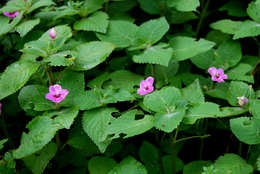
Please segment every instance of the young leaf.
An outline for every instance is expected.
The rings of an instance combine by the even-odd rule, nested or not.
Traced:
[[[200,1],[198,0],[188,0],[190,1],[184,0],[167,0],[167,5],[170,7],[175,7],[178,11],[182,11],[186,12],[191,11],[196,11],[197,7],[201,6],[200,5]]]
[[[95,41],[84,44],[83,44],[77,47],[75,51],[77,52],[76,60],[75,61],[75,66],[72,68],[75,70],[81,71],[88,70],[93,68],[99,64],[106,60],[107,57],[111,54],[115,47],[114,44],[107,42],[106,42]]]
[[[111,20],[109,24],[109,26],[108,30],[106,34],[101,34],[97,33],[97,36],[100,40],[113,43],[114,44],[119,48],[123,48],[128,47],[134,43],[136,39],[136,34],[138,30],[138,27],[134,24],[130,22],[126,21],[116,20]]]
[[[173,37],[170,41],[170,44],[173,49],[173,59],[179,61],[187,59],[209,50],[214,46],[215,46],[215,43],[204,39],[200,39],[199,41],[196,41],[195,38],[180,36],[175,36],[177,37]]]
[[[108,139],[106,132],[109,126],[109,123],[114,119],[116,119],[110,115],[114,112],[116,112],[118,111],[114,108],[100,108],[102,109],[98,109],[84,112],[84,114],[82,120],[82,125],[84,130],[92,140],[98,147],[101,152],[104,153],[108,145],[110,144],[111,140]]]
[[[82,19],[81,20],[74,23],[73,28],[76,30],[93,31],[97,32],[106,33],[109,22],[108,19],[108,15],[106,13],[98,11],[99,12],[94,13],[92,16]]]
[[[0,79],[0,99],[2,99],[14,93],[18,90],[23,86],[24,86],[27,81],[28,81],[32,74],[34,74],[37,70],[39,66],[40,65],[35,63],[24,61],[18,61],[8,66],[5,71],[1,74]],[[12,79],[11,81],[9,80]]]
[[[136,161],[133,157],[130,156],[128,157],[123,160],[112,169],[108,174],[116,174],[114,173],[120,174],[124,174],[128,173],[135,174],[147,174],[147,172],[145,168],[140,162]]]
[[[42,174],[47,166],[49,162],[55,155],[58,149],[56,144],[52,142],[47,145],[40,151],[33,155],[27,157],[22,160],[24,161],[26,166],[34,173],[32,174]]]
[[[259,144],[260,142],[260,133],[259,135],[260,129],[260,120],[259,120],[255,118],[250,119],[249,117],[241,117],[239,118],[231,119],[230,122],[230,126],[232,131],[235,135],[240,141],[250,145],[255,144]]]

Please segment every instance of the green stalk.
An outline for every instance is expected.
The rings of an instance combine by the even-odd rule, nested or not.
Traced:
[[[207,11],[209,4],[210,0],[207,0],[206,4],[204,6],[204,2],[202,2],[203,4],[202,8],[203,8],[201,13],[199,22],[196,29],[196,38],[198,38],[199,33],[205,17],[206,17]]]
[[[206,135],[199,136],[195,136],[187,137],[176,140],[175,144],[176,143],[178,143],[184,141],[193,139],[198,138],[202,139],[212,136],[210,134],[206,134]]]
[[[172,163],[173,161],[172,165],[173,163],[173,169],[172,167],[173,171],[173,174],[176,174],[176,165],[175,161],[176,155],[175,147],[177,139],[178,133],[178,126],[175,132],[174,137],[171,137],[172,141],[172,146],[171,144],[172,152]]]

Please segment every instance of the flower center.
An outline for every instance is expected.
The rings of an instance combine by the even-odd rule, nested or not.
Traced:
[[[57,94],[53,95],[53,97],[58,98],[62,95],[60,94]]]
[[[215,77],[218,78],[221,76],[217,73],[216,75],[215,73]]]

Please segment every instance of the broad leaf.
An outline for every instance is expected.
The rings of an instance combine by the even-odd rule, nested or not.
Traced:
[[[23,22],[17,26],[16,27],[16,31],[21,35],[19,36],[23,37],[29,32],[37,25],[40,23],[40,19],[38,18],[36,19],[28,20],[24,22]]]
[[[196,11],[197,7],[201,6],[200,5],[200,1],[198,0],[192,0],[186,1],[188,0],[167,0],[167,3],[169,7],[175,7],[177,10],[186,12],[189,11]]]
[[[203,166],[204,167],[208,166],[212,164],[210,161],[204,161],[200,160],[202,161],[194,161],[189,163],[185,165],[183,170],[183,174],[202,174],[203,170]]]
[[[203,92],[202,92],[200,84],[198,79],[196,79],[193,83],[185,88],[182,89],[182,94],[185,99],[186,100],[192,103],[201,103],[205,101]]]
[[[255,21],[259,23],[260,23],[260,11],[259,13],[260,9],[260,0],[255,0],[257,1],[253,1],[249,3],[247,10],[247,12],[249,16],[250,17]]]
[[[13,19],[13,20],[8,17],[4,16],[1,15],[0,18],[0,26],[1,24],[0,31],[0,36],[1,36],[7,33],[13,29],[22,19],[23,15],[23,11],[21,12],[20,12],[18,16]]]
[[[34,2],[33,4],[29,9],[27,12],[28,13],[30,13],[39,8],[53,5],[56,4],[51,0],[47,0],[41,1],[43,0],[39,0],[35,2],[34,0],[35,4]]]
[[[143,10],[149,14],[160,14],[162,9],[160,8],[163,3],[167,3],[165,1],[167,0],[138,0],[139,3],[142,10]]]
[[[211,24],[210,27],[214,29],[222,31],[224,33],[231,34],[235,34],[240,28],[243,23],[244,22],[238,21],[233,21],[229,19],[223,19]]]
[[[233,39],[236,39],[248,37],[252,37],[260,35],[260,25],[257,23],[253,21],[247,20],[245,21],[241,24],[241,25],[239,29],[235,34],[233,37]]]
[[[97,157],[92,157],[88,162],[88,169],[90,174],[107,174],[112,168],[116,166],[116,161],[114,159],[106,157],[100,156],[95,156]]]
[[[254,116],[254,118],[260,119],[260,100],[258,99],[251,99],[249,102],[249,109],[250,113]]]

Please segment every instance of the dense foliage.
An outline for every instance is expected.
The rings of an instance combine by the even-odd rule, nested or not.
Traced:
[[[0,13],[0,43],[1,47],[0,64],[0,116],[0,174],[23,174],[61,173],[72,174],[142,174],[251,174],[260,171],[260,82],[259,74],[260,52],[260,0],[84,0],[10,0],[1,4]]]

